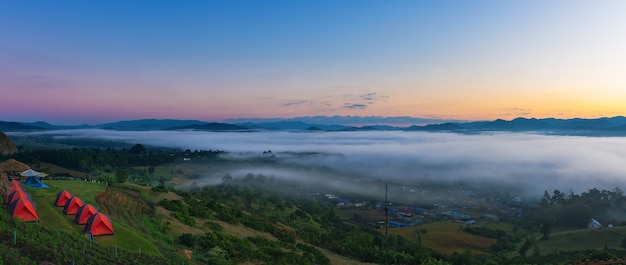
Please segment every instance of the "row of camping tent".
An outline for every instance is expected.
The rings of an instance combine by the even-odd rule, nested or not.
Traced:
[[[24,221],[38,221],[39,217],[36,211],[36,205],[32,200],[30,196],[19,181],[13,180],[10,182],[11,188],[5,200],[5,204],[8,204],[9,212],[12,217],[20,219]]]
[[[75,215],[75,222],[82,225],[86,225],[84,231],[94,236],[101,235],[113,235],[114,231],[109,217],[102,213],[94,206],[90,204],[85,204],[79,197],[73,196],[68,191],[64,190],[57,194],[55,205],[63,208],[63,213],[67,215]]]

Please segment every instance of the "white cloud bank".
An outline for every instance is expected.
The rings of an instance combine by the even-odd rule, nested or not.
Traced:
[[[603,137],[549,136],[532,134],[502,133],[468,135],[444,133],[402,132],[264,132],[238,133],[183,131],[161,131],[139,132],[96,130],[72,130],[45,132],[63,137],[79,137],[107,139],[149,145],[195,150],[219,149],[229,152],[260,153],[269,149],[283,161],[275,168],[254,168],[258,172],[279,176],[296,175],[300,178],[314,180],[324,175],[334,178],[351,177],[384,179],[400,183],[411,184],[432,180],[447,182],[460,180],[477,181],[520,188],[533,195],[539,196],[546,190],[556,190],[581,192],[593,187],[601,189],[625,188],[626,182],[626,137]],[[294,156],[280,152],[318,152],[323,154],[306,156]],[[254,172],[252,168],[240,168],[235,172]]]

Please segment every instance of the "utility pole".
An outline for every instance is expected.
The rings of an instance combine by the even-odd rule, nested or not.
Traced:
[[[385,240],[388,240],[389,217],[388,212],[388,199],[387,201],[388,189],[386,182],[385,185]]]

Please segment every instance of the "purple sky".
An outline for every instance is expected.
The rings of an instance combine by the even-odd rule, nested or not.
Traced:
[[[328,1],[40,1],[0,1],[0,120],[31,122],[42,120],[57,124],[91,124],[143,118],[167,118],[218,121],[231,118],[315,116],[319,115],[400,116],[465,120],[525,117],[600,117],[626,114],[626,33],[626,1],[532,1],[372,1],[364,0]]]

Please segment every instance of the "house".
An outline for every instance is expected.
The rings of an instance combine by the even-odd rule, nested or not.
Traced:
[[[464,214],[460,212],[455,210],[452,210],[450,211],[443,212],[440,214],[449,216],[455,219],[468,220],[474,218],[470,215]]]
[[[499,217],[495,215],[491,214],[485,214],[484,213],[483,218],[489,221],[496,222],[498,222],[499,221]]]
[[[593,229],[597,229],[601,227],[602,226],[598,221],[593,218],[591,218],[590,222],[588,224],[588,228]]]
[[[427,209],[419,207],[412,207],[413,212],[417,214],[422,214],[426,212],[427,210]]]
[[[403,228],[407,227],[407,224],[399,222],[393,221],[389,221],[388,225],[389,225],[390,228]]]
[[[466,225],[474,225],[478,222],[475,220],[470,220],[463,223]]]

